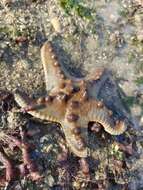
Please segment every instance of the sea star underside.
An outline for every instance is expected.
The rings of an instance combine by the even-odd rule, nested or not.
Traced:
[[[88,146],[87,144],[88,130],[87,130],[89,122],[97,122],[102,125],[105,131],[112,135],[118,135],[123,133],[126,129],[126,125],[124,121],[118,121],[114,122],[109,110],[105,107],[101,101],[94,100],[88,97],[87,81],[83,79],[68,79],[67,74],[61,66],[57,59],[52,46],[51,42],[45,42],[41,49],[41,58],[45,74],[46,88],[48,92],[46,97],[42,97],[35,100],[26,97],[22,94],[17,91],[15,93],[15,100],[24,111],[26,111],[33,116],[40,119],[60,123],[66,138],[67,143],[73,153],[80,157],[88,157]]]

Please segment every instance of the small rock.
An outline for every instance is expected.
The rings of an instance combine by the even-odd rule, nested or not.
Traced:
[[[50,20],[53,27],[55,31],[55,32],[60,33],[61,33],[62,29],[61,31],[61,24],[58,18],[56,17],[54,17]]]
[[[1,0],[1,3],[5,6],[7,6],[11,4],[12,2],[12,0]]]
[[[136,1],[139,5],[143,6],[143,0],[136,0]]]
[[[137,34],[137,38],[141,43],[143,40],[143,30],[142,30],[138,32]]]
[[[53,186],[55,181],[52,175],[49,175],[47,178],[48,184],[51,188]]]
[[[140,116],[141,114],[142,109],[141,108],[140,106],[135,104],[135,106],[134,104],[131,108],[131,113],[135,116]]]
[[[143,115],[140,120],[140,122],[143,126]]]

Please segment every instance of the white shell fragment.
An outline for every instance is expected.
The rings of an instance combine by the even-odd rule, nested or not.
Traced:
[[[60,33],[62,32],[61,28],[61,24],[58,18],[56,17],[52,17],[54,18],[50,18],[52,19],[50,20],[53,27],[55,31],[55,32]]]

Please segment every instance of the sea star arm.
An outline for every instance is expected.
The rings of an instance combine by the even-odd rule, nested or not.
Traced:
[[[66,106],[65,104],[65,100],[60,100],[60,97],[57,96],[54,102],[54,99],[50,106],[50,104],[45,105],[43,104],[37,104],[36,102],[31,105],[29,110],[26,108],[29,108],[29,103],[33,101],[28,96],[27,98],[18,92],[16,92],[15,95],[15,100],[24,111],[26,109],[29,114],[37,118],[54,122],[60,123],[66,138],[67,142],[73,153],[80,157],[87,157],[87,147],[84,142],[87,142],[87,124],[81,117],[76,123],[76,115],[74,116],[75,112],[76,114],[76,109],[74,109],[76,102],[72,101]],[[72,114],[70,109],[72,106],[74,110],[74,114]],[[39,107],[42,105],[44,107]]]
[[[45,76],[46,88],[47,91],[52,90],[52,92],[56,92],[63,88],[67,85],[69,85],[70,81],[78,85],[80,85],[80,83],[86,78],[78,78],[71,76],[64,66],[64,65],[59,62],[55,53],[54,50],[52,43],[47,41],[48,42],[45,42],[41,49],[41,60],[43,65],[44,71]],[[97,72],[95,77],[94,78],[95,80],[99,79],[100,74],[101,76],[101,71],[99,72]],[[88,79],[89,81],[89,78]]]
[[[88,108],[87,117],[89,121],[94,121],[100,123],[103,127],[105,131],[112,135],[119,135],[123,133],[123,131],[124,133],[127,127],[125,122],[123,121],[119,121],[119,120],[114,123],[113,120],[112,118],[111,120],[111,111],[108,110],[102,103],[98,102],[97,102],[94,100],[93,100],[83,106],[85,107],[84,110]]]
[[[17,90],[14,94],[15,100],[21,108],[21,111],[26,112],[33,116],[33,117],[38,118],[42,120],[47,120],[53,122],[60,122],[60,119],[62,119],[65,111],[65,104],[64,97],[59,95],[58,95],[55,97],[53,97],[49,96],[40,98],[34,101],[26,95],[21,93],[18,91]]]
[[[59,87],[60,84],[64,82],[66,77],[65,76],[65,75],[62,70],[59,62],[58,61],[53,48],[51,43],[49,42],[45,42],[41,49],[41,58],[44,70],[45,75],[46,87],[47,91],[51,90],[51,89]]]
[[[78,122],[70,121],[75,118],[71,118],[74,117],[71,113],[71,117],[69,113],[69,115],[67,115],[68,119],[64,119],[66,120],[62,123],[62,128],[65,135],[66,140],[69,147],[73,153],[79,157],[81,157],[83,158],[88,156],[87,139],[88,137],[87,130],[87,123],[82,121],[81,123],[80,120]]]
[[[77,95],[75,95],[71,102],[68,104],[67,111],[65,117],[65,119],[62,125],[63,130],[67,141],[69,146],[74,154],[75,154],[79,157],[87,157],[88,153],[88,151],[87,144],[84,143],[88,141],[88,134],[87,136],[88,130],[87,131],[88,126],[88,123],[92,121],[100,123],[103,127],[105,131],[112,135],[117,135],[121,134],[126,130],[126,126],[124,122],[120,121],[114,126],[114,122],[113,121],[110,117],[110,113],[111,113],[107,108],[103,106],[101,102],[98,102],[94,100],[89,100],[85,98],[87,98],[85,95],[84,90]]]
[[[82,119],[85,118],[87,123],[92,122],[97,122],[102,125],[105,131],[112,135],[119,135],[123,133],[126,129],[127,127],[125,122],[123,121],[118,121],[114,122],[112,116],[112,111],[107,108],[102,101],[99,101],[92,99],[89,98],[88,90],[86,87],[86,83],[83,83],[82,88],[79,93],[75,94],[75,95],[73,98],[74,101],[79,101],[80,106],[79,113],[78,113]]]

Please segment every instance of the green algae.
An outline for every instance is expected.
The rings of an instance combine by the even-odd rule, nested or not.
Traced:
[[[92,16],[92,9],[89,8],[85,6],[81,5],[80,1],[74,0],[60,0],[60,6],[62,7],[66,14],[70,15],[72,11],[76,11],[75,12],[79,17],[89,19],[89,20],[93,19]]]

